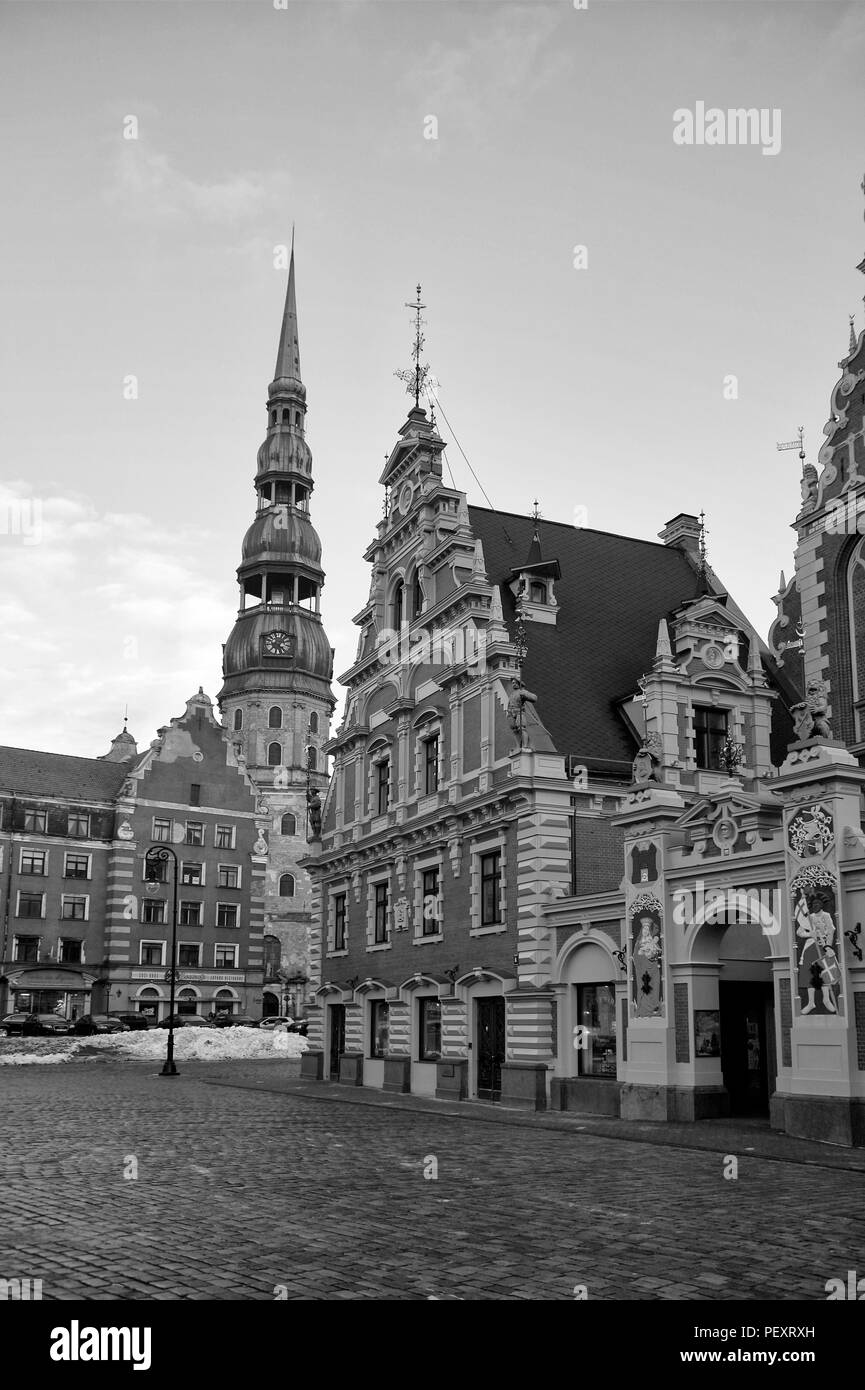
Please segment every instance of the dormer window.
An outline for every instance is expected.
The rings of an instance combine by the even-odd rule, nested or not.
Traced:
[[[729,711],[712,707],[695,706],[693,711],[694,719],[694,738],[695,760],[698,769],[717,771],[721,770],[720,754],[727,736]]]
[[[547,604],[547,585],[541,581],[532,580],[529,585],[529,601],[533,603],[542,604]]]

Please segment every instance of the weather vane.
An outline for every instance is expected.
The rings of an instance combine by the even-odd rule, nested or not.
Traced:
[[[415,313],[415,337],[412,353],[415,363],[414,368],[409,370],[398,370],[394,374],[399,379],[405,382],[407,393],[415,396],[415,408],[419,408],[420,395],[427,387],[430,370],[428,364],[421,365],[421,355],[425,342],[422,328],[425,322],[420,315],[426,307],[421,301],[421,284],[416,286],[416,303],[407,302],[405,306]]]

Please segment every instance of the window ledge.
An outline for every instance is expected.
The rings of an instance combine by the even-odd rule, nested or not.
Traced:
[[[420,935],[413,938],[412,944],[416,946],[421,946],[438,942],[442,942],[444,938],[443,932],[432,935]]]
[[[378,952],[391,949],[392,943],[389,941],[386,942],[376,943],[368,945],[366,949],[369,952]]]
[[[469,933],[470,936],[477,936],[491,934],[499,934],[507,932],[508,928],[508,923],[494,924],[496,925],[472,927]]]
[[[349,953],[347,949],[343,949],[338,951],[327,951],[325,954],[327,959],[338,958],[347,956]]]

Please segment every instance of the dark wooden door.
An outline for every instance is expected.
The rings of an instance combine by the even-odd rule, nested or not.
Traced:
[[[330,1037],[329,1074],[331,1079],[338,1079],[340,1057],[345,1049],[345,1005],[330,1005]]]
[[[477,1093],[479,1099],[499,1101],[501,1094],[501,1069],[505,1054],[505,1003],[503,998],[485,998],[477,1000]]]
[[[768,1036],[773,1017],[771,985],[758,982],[720,982],[719,991],[721,1038],[721,1061],[724,1083],[730,1095],[731,1114],[736,1115],[768,1115],[770,1090],[774,1087],[773,1039]]]

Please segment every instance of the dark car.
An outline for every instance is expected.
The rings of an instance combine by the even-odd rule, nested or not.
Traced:
[[[124,1023],[132,1030],[142,1030],[150,1028],[150,1021],[147,1015],[135,1012],[126,1012],[109,1015],[110,1019],[117,1019]]]
[[[25,1036],[65,1035],[73,1032],[73,1024],[67,1019],[54,1013],[40,1014],[32,1013],[26,1019],[22,1031]]]
[[[0,1034],[7,1036],[24,1034],[24,1026],[30,1016],[29,1014],[21,1012],[15,1012],[7,1015],[0,1019]]]
[[[200,1027],[213,1027],[212,1021],[196,1014],[175,1014],[173,1017],[173,1026],[175,1029],[183,1027],[195,1026]],[[159,1022],[158,1026],[167,1029],[172,1021],[168,1016]]]
[[[81,1035],[104,1034],[129,1031],[129,1025],[117,1017],[99,1014],[83,1015],[75,1022],[74,1029],[75,1033]]]
[[[213,1020],[214,1026],[218,1028],[233,1027],[231,1026],[259,1028],[261,1020],[257,1020],[249,1016],[224,1013],[218,1013]]]

